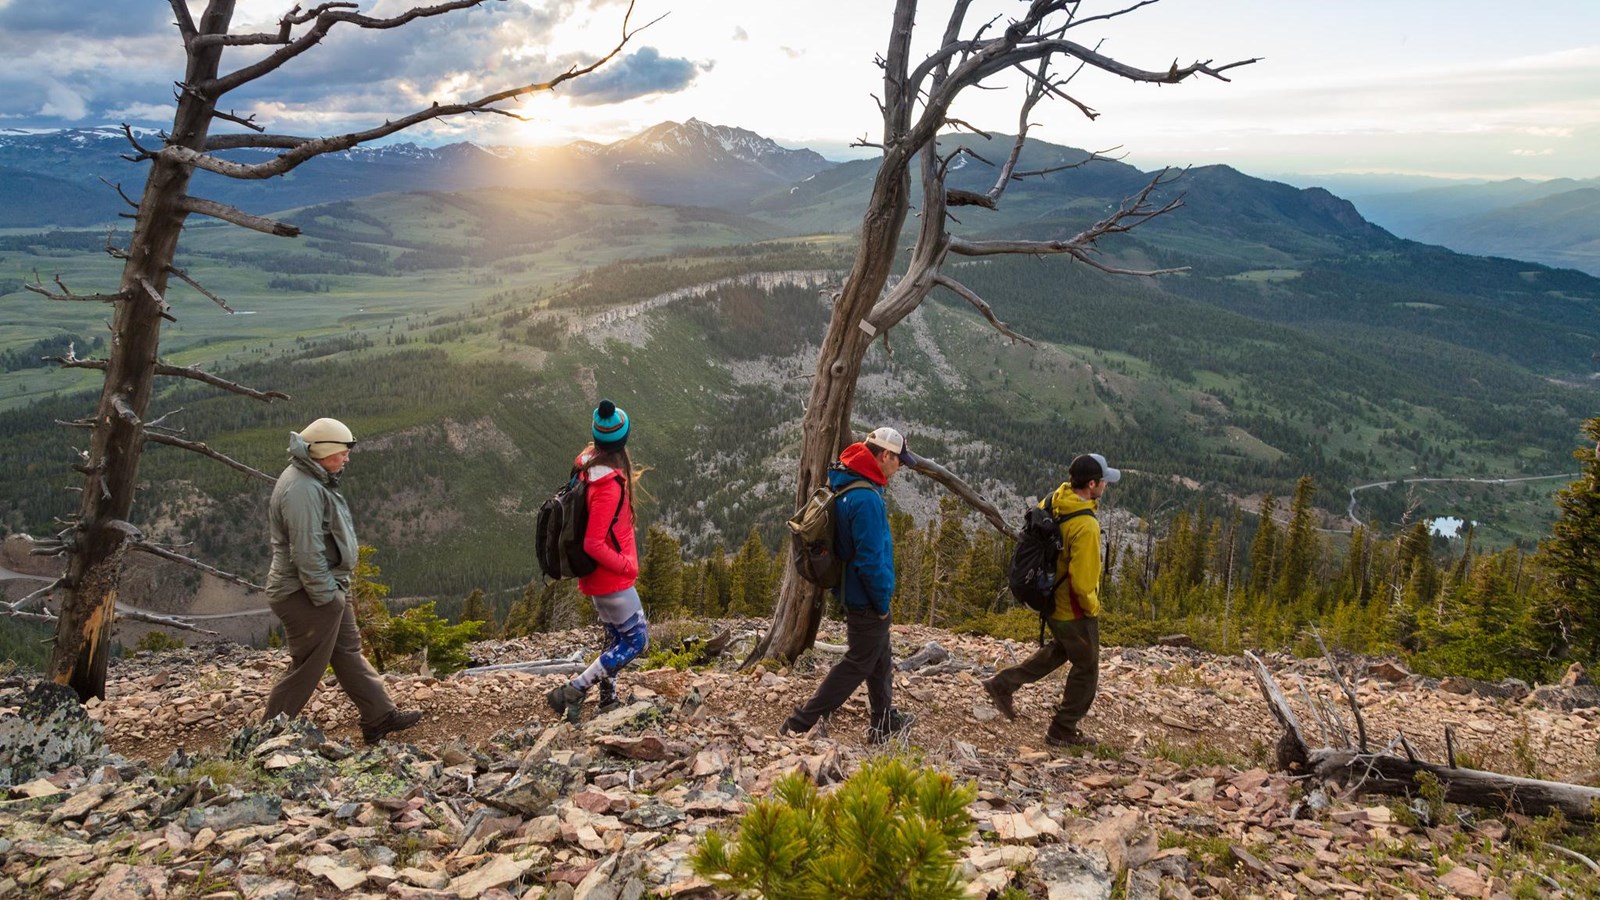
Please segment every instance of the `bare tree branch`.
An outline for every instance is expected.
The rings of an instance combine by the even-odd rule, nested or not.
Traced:
[[[35,283],[31,284],[24,282],[23,287],[50,300],[65,302],[96,302],[113,303],[125,300],[127,296],[121,292],[114,294],[74,294],[64,283],[58,273],[53,277],[57,286],[61,288],[61,293],[55,293],[44,287],[35,271]]]
[[[1017,540],[1017,534],[994,505],[982,496],[962,479],[941,465],[925,457],[918,457],[918,463],[910,468],[942,485],[959,497],[970,507],[982,514],[994,528],[1013,540]]]
[[[404,130],[425,121],[456,115],[486,113],[521,117],[493,105],[528,94],[553,90],[562,83],[592,72],[619,53],[640,29],[625,32],[617,45],[604,56],[583,67],[574,66],[549,81],[534,83],[497,92],[467,103],[437,104],[364,131],[314,139],[298,144],[269,162],[246,164],[222,159],[178,145],[168,145],[160,153],[171,161],[242,180],[262,179],[284,174],[312,157],[340,151]]]
[[[1328,664],[1334,680],[1346,698],[1352,710],[1357,726],[1359,749],[1365,753],[1369,750],[1366,726],[1360,710],[1355,689],[1345,678],[1340,670],[1336,661],[1316,629],[1312,629],[1312,633]]]
[[[266,234],[287,237],[294,237],[300,235],[301,231],[297,226],[244,212],[234,207],[211,200],[193,196],[185,196],[179,200],[179,206],[185,211],[215,218]]]
[[[202,628],[180,618],[152,613],[123,605],[119,603],[116,607],[117,615],[125,619],[159,625],[166,627],[213,636],[219,636],[218,632]]]
[[[228,313],[232,314],[236,311],[221,297],[207,289],[196,280],[188,274],[186,270],[173,266],[168,266],[167,271],[187,284],[193,289],[210,299]]]
[[[213,117],[234,123],[257,132],[264,132],[265,128],[254,121],[255,117],[252,115],[242,117],[230,111],[225,113],[219,110],[213,110]]]
[[[184,0],[169,0],[176,19],[176,24],[187,48],[197,36],[197,30],[191,14]]]
[[[185,440],[167,434],[148,432],[143,436],[147,442],[176,447],[187,450],[218,461],[231,468],[271,484],[275,482],[275,478],[210,448],[205,443]]]
[[[41,601],[45,596],[66,583],[65,577],[58,577],[41,588],[15,601],[1,604],[11,615],[24,611],[33,602],[37,600]]]
[[[1091,151],[1085,159],[1075,162],[1048,167],[1041,169],[1018,172],[1012,176],[1012,180],[1021,180],[1033,177],[1039,177],[1055,173],[1084,167],[1093,162],[1120,159],[1121,157],[1113,157],[1108,154],[1122,148],[1118,145],[1104,150]]]
[[[129,424],[136,427],[142,424],[137,413],[131,406],[126,396],[119,393],[111,397],[111,404],[121,418]]]
[[[1181,176],[1168,176],[1168,169],[1156,175],[1138,194],[1124,201],[1116,212],[1066,240],[1043,241],[1011,240],[973,241],[956,238],[949,240],[949,252],[967,256],[981,256],[1011,254],[1034,254],[1041,255],[1066,254],[1099,270],[1114,274],[1153,276],[1187,271],[1187,266],[1148,270],[1134,270],[1107,265],[1093,256],[1092,252],[1098,239],[1108,234],[1125,233],[1149,220],[1168,213],[1183,206],[1181,196],[1159,206],[1150,202],[1150,195],[1154,189]]]
[[[262,391],[240,385],[194,367],[179,367],[164,363],[158,363],[154,370],[157,375],[186,378],[199,381],[244,396],[268,402],[275,400],[289,400],[293,398],[286,393],[274,390]],[[73,356],[51,358],[55,362],[65,368],[80,368],[106,370],[109,364],[106,360],[80,359]],[[91,422],[87,427],[93,427]]]
[[[137,211],[139,203],[131,199],[123,190],[120,182],[115,184],[102,176],[99,176],[99,180],[116,191],[124,202]],[[108,248],[109,246],[109,234],[108,236]]]
[[[175,317],[170,313],[171,308],[161,293],[149,278],[140,278],[139,281],[148,296],[156,303],[162,318],[171,321],[176,321]]]
[[[182,564],[230,582],[250,589],[256,592],[264,592],[265,588],[236,575],[205,564],[193,559],[176,553],[143,540],[134,540],[129,543],[130,548],[174,562]]]
[[[306,137],[285,135],[251,134],[223,134],[219,135],[209,135],[204,146],[205,151],[256,148],[293,149],[314,139]]]
[[[134,136],[130,125],[123,123],[121,127],[127,140],[137,150],[137,155],[132,157],[124,155],[123,158],[133,162],[138,162],[154,158],[157,153],[140,144],[136,137]]]
[[[941,274],[934,279],[936,283],[947,288],[976,308],[997,331],[1014,341],[1019,341],[1033,347],[1037,347],[1037,343],[1031,339],[1012,330],[1007,324],[996,317],[990,304],[966,286],[945,275]]]

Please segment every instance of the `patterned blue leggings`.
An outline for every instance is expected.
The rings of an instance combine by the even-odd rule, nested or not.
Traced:
[[[642,653],[648,644],[648,624],[642,611],[636,612],[620,625],[602,623],[607,635],[608,645],[596,660],[570,683],[584,692],[598,681],[602,683],[602,693],[608,695],[614,693],[613,680],[618,671]]]

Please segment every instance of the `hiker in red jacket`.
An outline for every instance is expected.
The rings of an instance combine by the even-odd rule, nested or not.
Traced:
[[[599,683],[599,709],[603,712],[618,705],[614,678],[619,670],[642,653],[648,642],[648,624],[635,585],[639,572],[634,526],[633,489],[636,478],[626,446],[632,424],[626,412],[606,398],[594,411],[592,419],[592,443],[579,454],[574,464],[585,481],[588,510],[583,549],[597,564],[594,571],[577,579],[580,591],[590,598],[607,635],[607,647],[585,671],[547,694],[548,705],[558,714],[576,723],[588,688]]]

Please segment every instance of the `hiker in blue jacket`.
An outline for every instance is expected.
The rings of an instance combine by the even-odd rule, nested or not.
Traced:
[[[902,465],[915,465],[918,459],[909,451],[904,437],[893,428],[883,427],[845,448],[828,474],[830,486],[837,492],[850,483],[865,479],[874,487],[839,493],[835,501],[835,552],[845,565],[840,585],[835,591],[845,611],[848,649],[840,662],[833,666],[810,700],[792,713],[780,728],[780,735],[805,733],[844,703],[864,681],[867,687],[869,706],[869,743],[881,743],[908,730],[916,716],[896,710],[892,704],[892,653],[890,637],[890,600],[895,588],[892,539],[882,489]]]

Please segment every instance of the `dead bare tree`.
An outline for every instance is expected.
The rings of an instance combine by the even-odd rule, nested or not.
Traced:
[[[549,79],[510,87],[465,102],[435,103],[361,131],[318,137],[270,134],[250,116],[240,116],[219,106],[230,94],[279,69],[320,44],[336,28],[389,29],[483,5],[491,0],[449,0],[383,17],[364,15],[356,2],[324,2],[305,10],[296,4],[270,33],[229,33],[237,0],[209,0],[197,22],[186,0],[169,0],[187,56],[186,71],[177,86],[174,120],[160,147],[144,145],[130,127],[123,128],[133,149],[129,161],[150,163],[144,191],[135,204],[133,236],[125,250],[107,244],[107,252],[125,263],[118,290],[108,294],[75,294],[57,277],[55,291],[36,283],[28,288],[52,300],[109,303],[113,308],[111,349],[106,360],[60,359],[61,366],[102,369],[106,376],[95,416],[79,424],[93,430],[89,445],[74,468],[84,476],[80,514],[39,551],[68,557],[65,576],[51,588],[11,605],[9,612],[41,616],[25,608],[53,591],[61,603],[49,676],[72,687],[81,699],[104,696],[106,666],[124,555],[131,549],[206,568],[148,542],[130,521],[141,454],[148,442],[194,451],[269,482],[273,479],[149,419],[148,410],[156,376],[187,378],[266,402],[289,398],[280,392],[253,390],[196,369],[167,365],[159,359],[162,321],[175,321],[167,286],[174,277],[229,312],[227,303],[173,263],[179,236],[189,214],[204,215],[268,234],[293,237],[299,228],[188,193],[192,174],[196,168],[237,179],[262,179],[283,175],[312,158],[374,141],[429,121],[465,115],[490,114],[521,118],[505,104],[588,74],[617,55],[639,29],[630,29],[631,4],[615,47],[586,65],[575,65]],[[271,48],[258,59],[224,72],[223,55],[228,48]],[[283,151],[265,162],[243,162],[217,155],[219,150],[266,149]],[[241,133],[212,135],[211,129],[219,120],[244,127]]]
[[[1600,789],[1460,767],[1456,764],[1453,734],[1447,725],[1444,732],[1448,758],[1443,765],[1424,761],[1401,732],[1382,750],[1372,750],[1355,691],[1318,635],[1332,677],[1351,707],[1358,735],[1353,739],[1330,705],[1319,708],[1306,692],[1307,707],[1323,723],[1325,736],[1339,735],[1341,745],[1312,748],[1291,705],[1264,662],[1253,653],[1246,652],[1266,702],[1283,731],[1276,748],[1276,764],[1281,771],[1343,786],[1350,795],[1373,794],[1407,797],[1422,794],[1427,778],[1436,781],[1445,801],[1497,810],[1509,810],[1528,815],[1546,815],[1558,810],[1574,821],[1593,822],[1600,818]]]
[[[1172,179],[1164,172],[1107,217],[1065,240],[968,240],[950,234],[950,206],[996,209],[1012,182],[1049,173],[1017,170],[1034,107],[1046,99],[1064,101],[1092,120],[1097,113],[1066,90],[1077,73],[1090,69],[1137,82],[1175,84],[1198,74],[1226,81],[1224,72],[1255,59],[1217,65],[1207,61],[1150,70],[1134,67],[1069,38],[1082,28],[1136,11],[1156,0],[1139,0],[1103,14],[1086,14],[1082,0],[1029,0],[1010,22],[967,22],[971,0],[953,0],[937,49],[913,65],[911,46],[918,8],[917,0],[897,0],[885,54],[877,60],[883,72],[882,138],[875,144],[883,155],[861,223],[859,251],[837,297],[820,351],[803,420],[803,441],[795,486],[797,506],[823,478],[828,466],[849,441],[851,415],[861,363],[874,337],[885,335],[940,287],[967,302],[1003,336],[1032,344],[1000,319],[985,298],[943,271],[947,256],[1064,255],[1109,273],[1159,275],[1163,270],[1136,271],[1115,266],[1098,257],[1097,242],[1176,209],[1180,201],[1156,201],[1155,190]],[[939,134],[959,127],[988,136],[951,115],[952,105],[964,91],[991,88],[1000,76],[1016,76],[1024,85],[1016,136],[991,188],[985,194],[947,189],[946,176],[958,156],[971,152],[960,147],[941,153]],[[822,614],[821,591],[803,580],[790,564],[786,569],[772,623],[750,658],[793,659],[813,644]],[[922,185],[920,220],[905,276],[884,293],[912,202],[914,165]],[[961,479],[939,478],[948,488]],[[1057,67],[1072,67],[1068,75],[1057,74]]]

